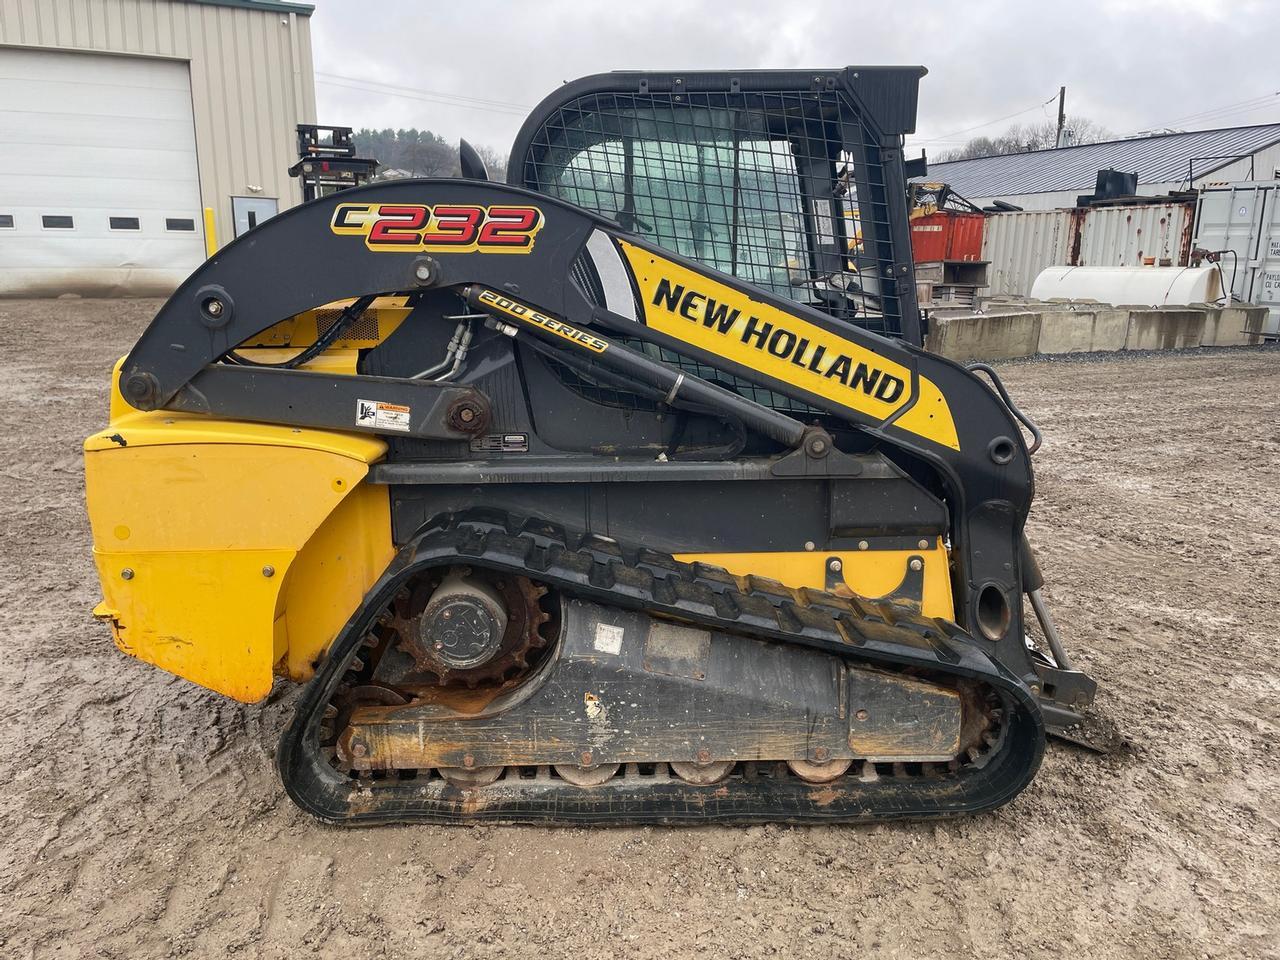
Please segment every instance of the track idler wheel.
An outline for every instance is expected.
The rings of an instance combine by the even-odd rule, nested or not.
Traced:
[[[723,761],[711,761],[703,763],[674,761],[670,763],[670,767],[680,779],[691,784],[702,786],[708,786],[716,784],[724,780],[732,770],[736,761],[730,760]]]
[[[488,786],[494,782],[503,774],[504,766],[487,766],[471,768],[461,767],[440,768],[439,772],[447,782],[456,787],[464,789]]]
[[[853,761],[848,759],[836,760],[832,759],[821,763],[802,760],[793,760],[787,761],[787,765],[794,775],[807,782],[817,784],[823,784],[833,782],[845,774],[851,766]]]
[[[565,781],[575,786],[582,787],[589,787],[600,786],[614,777],[620,768],[619,763],[590,766],[583,766],[559,764],[554,766],[556,773]]]

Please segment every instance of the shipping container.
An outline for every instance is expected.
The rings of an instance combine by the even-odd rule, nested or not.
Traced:
[[[1043,269],[1053,266],[1187,266],[1195,211],[1193,202],[1164,200],[1160,202],[1052,210],[1004,212],[990,215],[985,226],[982,258],[990,262],[988,295],[1029,296],[1033,282]]]
[[[1074,266],[1185,266],[1188,262],[1194,214],[1194,201],[1166,201],[1168,202],[1085,207],[1078,214],[1079,241]]]
[[[988,216],[984,229],[981,259],[989,261],[987,295],[1029,296],[1034,279],[1045,267],[1068,264],[1072,248],[1072,212],[1068,210],[1006,211]]]
[[[1231,289],[1233,299],[1269,307],[1269,313],[1263,332],[1272,338],[1280,334],[1280,180],[1244,182],[1203,190],[1198,203],[1193,245],[1215,253],[1222,250],[1218,262],[1226,285]]]
[[[975,261],[982,258],[983,233],[985,216],[980,213],[974,213],[943,210],[911,220],[912,253],[915,262],[946,261]]]

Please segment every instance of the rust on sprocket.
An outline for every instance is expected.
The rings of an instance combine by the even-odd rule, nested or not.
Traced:
[[[442,661],[422,638],[421,619],[437,583],[423,579],[410,590],[401,590],[379,622],[392,636],[392,643],[413,658],[416,673],[434,677],[440,686],[463,684],[469,687],[504,681],[526,669],[534,652],[545,647],[549,641],[543,628],[552,618],[542,604],[548,589],[523,576],[499,577],[487,581],[502,597],[508,620],[498,651],[491,659],[477,666],[466,669],[457,669]]]

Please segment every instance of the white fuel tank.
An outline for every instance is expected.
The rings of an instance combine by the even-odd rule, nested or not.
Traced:
[[[1034,299],[1047,300],[1058,298],[1094,300],[1115,305],[1146,305],[1155,306],[1211,303],[1222,295],[1218,270],[1213,266],[1190,267],[1169,267],[1051,266],[1040,272],[1033,284],[1029,295]]]

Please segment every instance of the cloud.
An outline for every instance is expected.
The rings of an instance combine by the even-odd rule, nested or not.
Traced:
[[[616,69],[826,68],[865,63],[923,63],[931,72],[922,82],[918,134],[910,143],[935,155],[971,135],[1000,133],[1010,122],[1036,122],[1055,115],[1056,105],[1043,103],[1067,85],[1067,113],[1090,117],[1119,134],[1158,127],[1197,113],[1188,128],[1280,121],[1280,96],[1232,112],[1225,107],[1280,90],[1271,66],[1273,38],[1261,25],[1276,20],[1274,4],[1253,2],[1090,0],[1049,5],[1012,0],[964,3],[915,0],[870,4],[856,0],[791,4],[753,0],[731,4],[718,0],[648,4],[593,3],[588,0],[423,3],[317,0],[312,26],[319,121],[361,127],[418,127],[507,150],[528,108],[564,81]],[[368,91],[334,77],[353,77],[399,87]],[[949,135],[1019,111],[1015,117],[954,136]]]

